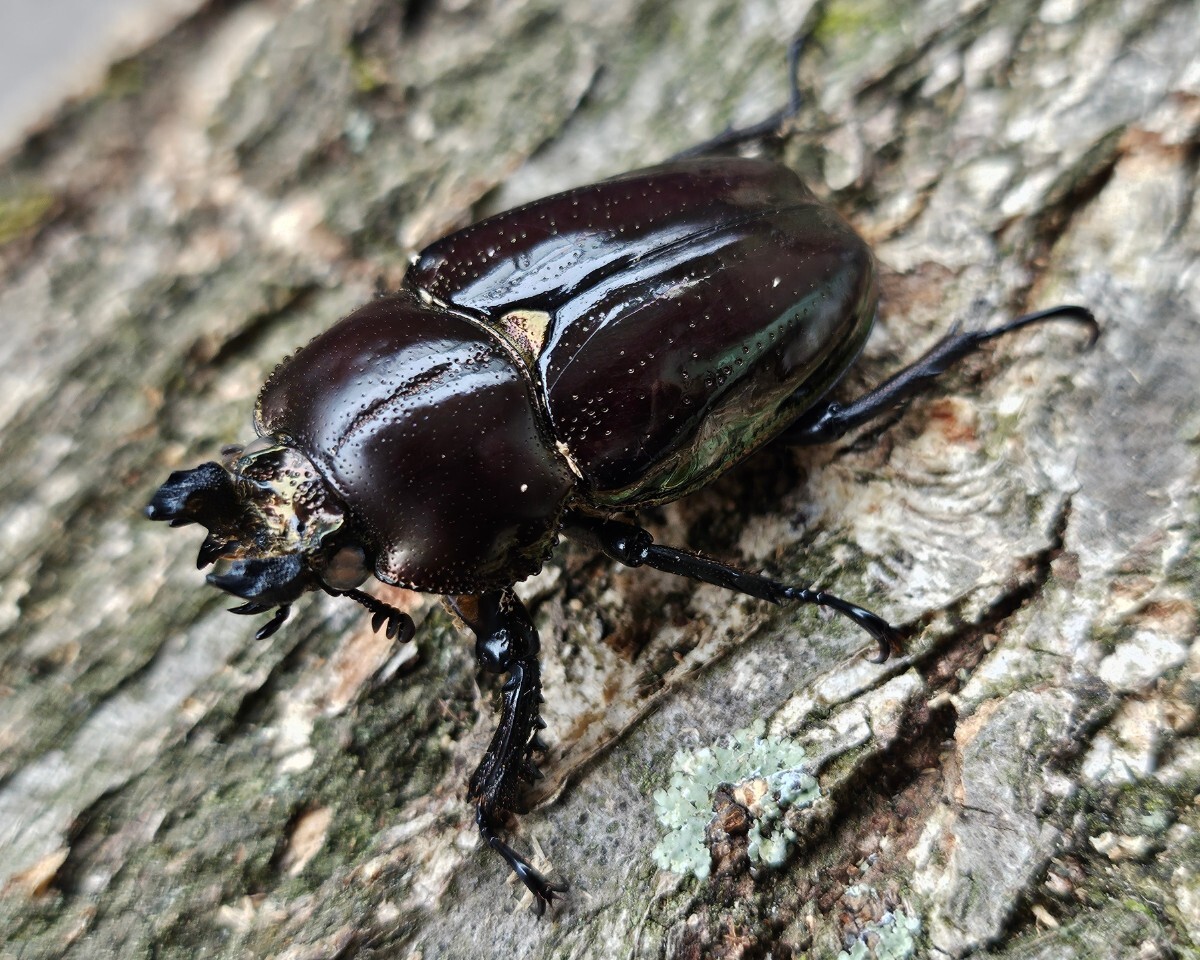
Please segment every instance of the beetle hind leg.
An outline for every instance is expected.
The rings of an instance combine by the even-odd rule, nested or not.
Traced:
[[[540,715],[541,691],[538,636],[526,610],[510,588],[474,597],[459,597],[450,601],[451,608],[476,633],[476,658],[487,672],[509,674],[502,688],[501,714],[497,729],[482,760],[469,782],[468,797],[476,806],[475,820],[482,840],[505,860],[512,871],[533,895],[539,916],[568,886],[551,882],[498,835],[495,820],[499,811],[511,809],[522,784],[542,777],[530,755],[546,748],[538,733],[546,726]]]
[[[962,332],[956,326],[915,362],[902,369],[865,395],[847,404],[825,401],[807,411],[779,436],[782,441],[798,445],[813,445],[833,441],[850,431],[895,409],[928,386],[954,363],[979,349],[983,344],[1024,327],[1052,320],[1065,320],[1086,326],[1090,333],[1088,348],[1096,341],[1100,328],[1092,313],[1082,306],[1066,305],[1051,308],[1022,316],[992,329]]]
[[[798,78],[798,67],[803,50],[809,39],[809,32],[801,32],[792,39],[787,52],[787,60],[789,84],[789,99],[787,104],[760,121],[741,128],[730,128],[717,135],[672,156],[671,161],[714,155],[743,144],[780,136],[784,125],[799,113],[802,101]]]
[[[792,586],[685,551],[656,544],[648,531],[631,524],[573,513],[568,516],[564,531],[567,536],[603,553],[608,557],[631,567],[644,566],[722,587],[777,604],[788,601],[814,604],[834,610],[850,619],[870,634],[879,646],[874,662],[884,662],[900,644],[899,634],[887,621],[868,610],[834,595],[806,587]]]

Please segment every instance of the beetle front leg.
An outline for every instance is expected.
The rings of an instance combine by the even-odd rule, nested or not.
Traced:
[[[799,445],[813,445],[833,441],[850,431],[896,408],[929,385],[955,362],[975,351],[986,342],[1027,326],[1055,319],[1066,320],[1084,325],[1090,329],[1089,347],[1096,341],[1100,328],[1091,311],[1079,306],[1056,307],[1019,317],[996,328],[977,331],[959,332],[955,327],[915,362],[899,371],[878,387],[852,402],[845,405],[830,401],[818,405],[805,413],[780,436],[783,441]]]
[[[631,567],[644,566],[722,587],[777,604],[787,601],[814,604],[836,610],[870,633],[878,644],[879,652],[875,662],[885,662],[893,649],[899,647],[899,637],[895,629],[882,618],[868,610],[834,595],[805,587],[792,586],[685,551],[656,544],[649,532],[633,524],[573,512],[568,515],[564,528],[565,535],[598,550],[612,559]]]
[[[546,726],[540,716],[541,692],[538,636],[526,609],[510,588],[479,595],[448,598],[450,606],[476,635],[476,657],[481,667],[490,673],[509,674],[503,686],[500,722],[481,763],[469,782],[468,797],[476,806],[475,820],[484,843],[503,857],[511,869],[535,897],[538,915],[568,887],[550,882],[525,859],[505,843],[496,832],[495,816],[499,811],[512,809],[521,781],[529,782],[542,776],[529,755],[546,748],[537,733]]]

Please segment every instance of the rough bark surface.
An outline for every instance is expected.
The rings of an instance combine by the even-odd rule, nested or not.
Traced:
[[[979,0],[476,2],[217,2],[111,73],[104,90],[63,110],[0,167],[0,544],[0,934],[13,957],[776,957],[809,956],[1175,957],[1200,949],[1198,549],[1200,8],[1190,0],[986,2]],[[480,848],[462,793],[491,732],[495,686],[478,683],[469,645],[431,598],[388,593],[421,623],[413,646],[394,651],[350,604],[317,597],[263,644],[192,567],[198,535],[145,523],[139,511],[164,475],[246,435],[254,394],[275,361],[382,286],[398,283],[412,250],[471,219],[554,190],[650,163],[783,102],[785,42],[801,24],[815,36],[800,70],[807,100],[781,154],[870,239],[885,270],[883,315],[847,390],[876,382],[958,319],[976,325],[1061,301],[1092,305],[1106,328],[1093,351],[1064,325],[1015,336],[966,366],[886,429],[824,450],[761,453],[700,494],[643,517],[659,538],[857,598],[907,629],[907,653],[881,666],[862,659],[870,643],[848,623],[608,564],[568,549],[523,589],[542,631],[551,753],[513,842],[573,888],[569,899],[540,922],[524,907],[499,858]],[[792,840],[774,867],[752,858],[753,782],[719,790],[706,880],[660,870],[653,856],[671,765],[756,724],[805,755],[820,798],[781,812]]]

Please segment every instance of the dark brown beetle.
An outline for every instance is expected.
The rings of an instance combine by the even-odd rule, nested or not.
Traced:
[[[655,542],[645,530],[613,515],[676,499],[702,486],[775,437],[799,444],[827,442],[891,409],[982,343],[1029,324],[1057,317],[1099,328],[1086,308],[1066,305],[1019,318],[992,330],[948,334],[924,356],[863,397],[844,406],[828,397],[864,345],[876,312],[874,261],[865,243],[789,169],[760,159],[677,159],[519,207],[452,234],[417,255],[399,291],[357,309],[279,365],[260,393],[254,420],[258,439],[217,462],[171,474],[146,509],[149,518],[209,528],[198,562],[221,564],[207,580],[245,601],[234,613],[277,612],[257,635],[266,638],[285,621],[291,603],[309,589],[349,596],[373,611],[373,625],[406,642],[414,632],[410,617],[357,589],[367,579],[442,595],[475,634],[477,659],[485,670],[506,674],[499,727],[469,788],[480,832],[533,893],[539,911],[566,888],[549,882],[495,833],[495,814],[511,807],[521,782],[538,775],[530,754],[541,749],[539,637],[512,584],[537,572],[563,534],[624,564],[649,566],[767,600],[811,603],[833,608],[868,630],[884,659],[898,640],[887,622],[859,606],[823,592],[778,582]],[[777,119],[718,139],[716,146],[759,136],[776,125]]]

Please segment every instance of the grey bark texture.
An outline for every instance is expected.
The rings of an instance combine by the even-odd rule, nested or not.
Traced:
[[[0,929],[5,957],[838,957],[1179,957],[1200,955],[1200,806],[1197,465],[1200,434],[1200,163],[1200,8],[1193,1],[613,0],[606,2],[216,2],[110,73],[105,89],[62,110],[0,167],[0,544]],[[392,650],[351,603],[313,597],[278,634],[262,644],[192,566],[199,534],[145,523],[139,511],[164,475],[246,437],[255,392],[276,361],[381,287],[396,285],[413,250],[470,220],[552,191],[651,163],[784,102],[784,47],[801,27],[814,36],[799,72],[807,100],[780,154],[869,238],[884,271],[882,316],[846,392],[873,385],[959,320],[976,326],[1061,301],[1091,305],[1105,327],[1094,350],[1065,324],[1017,334],[964,366],[885,429],[823,449],[764,451],[697,495],[642,517],[658,538],[860,600],[908,631],[906,653],[880,666],[864,660],[871,642],[849,623],[607,563],[568,548],[522,589],[543,635],[550,752],[512,842],[573,892],[540,922],[475,834],[463,788],[491,733],[496,687],[477,678],[470,644],[432,598],[379,590],[420,622],[413,645]],[[653,852],[698,790],[705,879],[660,868]],[[805,803],[781,794],[779,766],[812,788]],[[709,764],[727,785],[711,794],[697,771]]]

